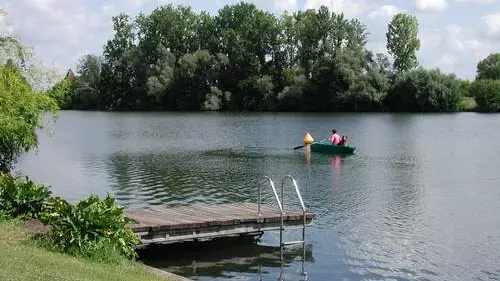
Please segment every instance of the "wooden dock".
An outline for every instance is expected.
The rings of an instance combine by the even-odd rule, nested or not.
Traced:
[[[124,214],[135,222],[128,227],[141,239],[142,246],[157,243],[166,244],[187,241],[200,241],[231,236],[260,236],[265,231],[280,230],[281,222],[281,214],[279,208],[261,204],[259,217],[257,203],[233,203],[231,204],[197,204],[173,207],[144,209],[126,209]],[[283,219],[285,228],[302,228],[304,223],[304,215],[302,211],[287,210],[283,215]],[[306,226],[311,225],[315,216],[311,213],[306,213]]]

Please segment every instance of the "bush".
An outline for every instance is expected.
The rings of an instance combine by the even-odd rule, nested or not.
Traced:
[[[106,256],[105,252],[119,253],[127,258],[133,258],[137,257],[135,247],[140,241],[131,230],[125,227],[131,221],[123,215],[123,207],[116,204],[115,199],[108,194],[102,201],[98,196],[93,195],[81,201],[76,205],[72,205],[60,198],[52,198],[46,213],[40,220],[53,228],[48,241],[51,246],[60,251],[74,255],[102,259],[98,255]]]
[[[463,96],[462,96],[459,101],[457,106],[457,110],[460,111],[475,111],[477,107],[477,104],[474,98],[473,97]]]
[[[108,240],[102,239],[97,242],[84,242],[80,248],[76,247],[69,248],[67,251],[63,249],[57,240],[57,236],[38,234],[30,237],[30,242],[35,246],[43,248],[52,251],[71,255],[72,256],[85,258],[95,262],[111,264],[122,264],[127,261],[126,259],[113,243]]]
[[[470,90],[471,95],[475,97],[479,111],[486,112],[500,112],[500,80],[481,79],[483,80],[475,80],[471,85],[469,90]]]
[[[9,174],[0,174],[0,211],[3,215],[0,216],[7,216],[11,218],[15,218],[19,217],[24,218],[39,218],[46,208],[51,194],[49,187],[36,184],[27,178],[23,179],[19,177],[15,177]]]
[[[460,96],[459,87],[461,82],[452,74],[446,74],[442,73],[438,70],[428,70],[421,68],[405,72],[397,76],[392,87],[387,96],[385,102],[391,110],[398,111],[418,111],[443,112],[456,111]]]

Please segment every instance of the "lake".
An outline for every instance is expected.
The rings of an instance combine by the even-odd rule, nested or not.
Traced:
[[[118,113],[63,111],[58,120],[40,135],[39,151],[22,156],[16,167],[35,180],[52,186],[55,194],[74,202],[92,193],[103,196],[110,191],[122,205],[137,207],[194,203],[256,202],[258,185],[262,186],[264,202],[274,204],[271,190],[263,177],[268,175],[279,185],[285,175],[290,174],[296,179],[308,209],[317,215],[314,225],[306,229],[306,249],[292,247],[280,253],[278,232],[267,232],[258,243],[209,243],[193,246],[173,246],[144,256],[145,263],[197,280],[277,280],[280,275],[287,280],[485,280],[500,280],[500,124],[500,115],[468,113],[446,114],[330,113]],[[354,155],[345,156],[305,155],[303,149],[294,150],[307,131],[317,140],[326,139],[334,127],[358,148]],[[299,206],[292,189],[287,187],[285,205]],[[301,230],[287,230],[284,237],[288,240],[300,238]]]

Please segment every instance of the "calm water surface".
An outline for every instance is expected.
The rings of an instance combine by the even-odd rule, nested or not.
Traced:
[[[63,112],[51,131],[42,134],[39,152],[23,156],[17,168],[39,181],[52,185],[55,194],[74,201],[92,193],[103,195],[109,191],[124,205],[138,207],[200,202],[214,203],[256,201],[258,184],[263,186],[265,200],[273,205],[271,193],[263,178],[267,174],[277,182],[288,173],[297,179],[308,209],[318,215],[315,224],[307,229],[307,247],[286,249],[282,263],[277,245],[279,232],[266,233],[258,244],[232,244],[209,243],[199,247],[171,247],[146,257],[144,262],[198,280],[276,280],[280,275],[287,280],[381,280],[500,280],[500,115],[460,114],[306,114],[143,113]],[[336,128],[358,147],[355,155],[343,157],[316,155],[307,160],[302,150],[291,149],[300,144],[306,131],[318,139],[327,138],[332,128]],[[300,230],[286,232],[285,239],[300,238]],[[285,196],[286,204],[297,203],[291,191]]]

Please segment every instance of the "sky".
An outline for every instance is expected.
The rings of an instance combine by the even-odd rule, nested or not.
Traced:
[[[439,68],[444,72],[452,72],[463,79],[474,79],[478,62],[492,52],[500,52],[500,0],[329,0],[246,0],[254,3],[257,7],[280,15],[284,10],[293,11],[319,7],[324,5],[337,12],[343,12],[349,18],[356,17],[366,25],[369,33],[368,50],[387,53],[385,35],[388,23],[393,15],[400,11],[415,15],[419,22],[419,36],[422,44],[417,56],[420,64],[428,68]],[[85,54],[94,54],[101,55],[105,42],[113,36],[111,17],[122,12],[135,16],[140,12],[148,13],[158,6],[169,3],[189,4],[197,11],[207,11],[214,14],[225,5],[240,2],[236,0],[180,0],[176,1],[160,0],[4,0],[0,7],[7,14],[0,17],[0,32],[13,34],[25,44],[33,48],[35,54],[44,65],[55,68],[63,75],[69,67],[75,69],[79,59]]]

